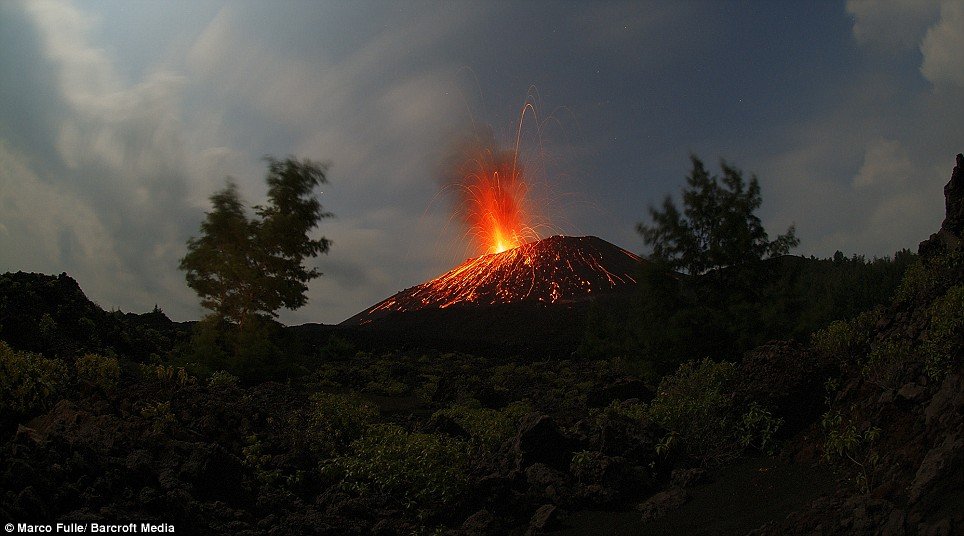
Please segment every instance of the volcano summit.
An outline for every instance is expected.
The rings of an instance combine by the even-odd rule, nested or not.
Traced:
[[[468,260],[454,269],[432,280],[402,291],[344,321],[342,325],[364,325],[393,313],[403,313],[433,309],[479,306],[491,306],[524,302],[548,304],[563,304],[590,300],[600,295],[619,294],[632,288],[635,284],[641,259],[634,254],[596,237],[554,236],[498,253],[492,253]]]

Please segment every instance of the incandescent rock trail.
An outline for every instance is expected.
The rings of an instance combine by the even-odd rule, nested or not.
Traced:
[[[642,258],[596,237],[553,236],[498,253],[489,254],[468,260],[452,270],[434,279],[400,292],[344,321],[342,325],[363,325],[392,313],[465,306],[484,306],[523,302],[536,302],[548,304],[584,301],[599,295],[629,290],[635,284]]]

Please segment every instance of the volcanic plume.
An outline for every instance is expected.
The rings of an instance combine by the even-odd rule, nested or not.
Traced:
[[[597,237],[578,237],[554,236],[536,242],[532,242],[498,253],[491,253],[470,259],[452,270],[432,280],[402,291],[343,322],[348,325],[363,325],[390,314],[432,309],[494,305],[524,302],[551,304],[584,301],[597,296],[628,290],[634,286],[641,258]]]

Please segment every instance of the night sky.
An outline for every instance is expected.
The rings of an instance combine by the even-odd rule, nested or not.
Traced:
[[[597,236],[637,253],[646,253],[634,226],[647,218],[647,207],[680,190],[694,153],[715,169],[721,157],[760,179],[764,201],[760,214],[773,237],[795,222],[804,255],[830,256],[836,251],[882,256],[916,244],[938,228],[943,215],[942,187],[964,142],[964,0],[629,2],[156,2],[116,1],[0,2],[0,271],[67,272],[103,308],[145,312],[156,304],[176,320],[196,319],[203,313],[177,266],[208,207],[208,197],[232,175],[251,205],[265,198],[263,155],[295,155],[332,163],[320,200],[337,218],[324,220],[318,232],[334,242],[329,254],[312,261],[325,275],[311,283],[307,307],[281,315],[284,323],[338,322],[399,290],[420,283],[479,253],[467,239],[438,178],[454,141],[471,128],[487,127],[504,147],[513,147],[523,104],[535,105],[522,124],[520,156],[532,178],[531,201],[548,225],[539,232]]]

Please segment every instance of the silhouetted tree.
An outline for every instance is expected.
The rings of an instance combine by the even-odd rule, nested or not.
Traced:
[[[673,269],[696,275],[788,253],[790,249],[799,244],[792,226],[782,235],[771,241],[755,213],[762,203],[758,179],[753,175],[747,184],[739,170],[721,161],[722,177],[710,174],[697,156],[691,156],[693,166],[682,194],[683,212],[679,210],[671,197],[667,196],[661,210],[650,206],[649,211],[653,221],[651,225],[640,223],[637,228],[647,245],[652,246],[651,259]]]
[[[323,218],[329,217],[314,194],[314,187],[326,182],[327,165],[289,157],[282,161],[267,156],[268,201],[266,205],[253,207],[256,217],[250,219],[235,184],[229,179],[225,188],[211,196],[212,209],[201,224],[201,236],[188,240],[188,252],[179,264],[186,273],[187,284],[200,296],[202,306],[211,310],[218,321],[236,325],[242,335],[251,321],[276,317],[279,308],[297,309],[306,303],[307,282],[321,275],[316,269],[305,268],[304,261],[328,250],[331,242],[325,238],[312,239],[309,234]]]

